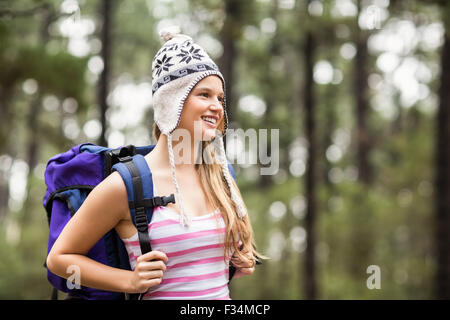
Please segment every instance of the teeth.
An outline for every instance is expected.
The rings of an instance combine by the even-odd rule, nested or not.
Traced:
[[[215,118],[207,117],[202,117],[202,119],[204,119],[206,121],[210,122],[214,124],[216,124],[216,120]]]

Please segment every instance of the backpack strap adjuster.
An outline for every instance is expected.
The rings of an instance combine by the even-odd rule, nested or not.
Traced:
[[[113,166],[117,163],[124,163],[129,162],[133,160],[132,158],[136,153],[136,147],[132,145],[127,145],[129,146],[122,147],[118,149],[108,150],[110,151],[105,152],[105,164],[104,177],[108,176],[111,172]]]
[[[145,209],[142,207],[138,207],[140,208],[136,208],[135,223],[137,230],[141,232],[145,232],[148,228],[148,221],[147,216],[145,213]]]
[[[127,156],[123,157],[118,157],[119,162],[125,163],[126,162],[132,161],[132,157],[130,156]]]

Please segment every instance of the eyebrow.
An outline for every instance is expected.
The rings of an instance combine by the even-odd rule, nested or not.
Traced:
[[[197,90],[199,91],[203,91],[214,92],[213,90],[208,87],[199,87],[195,88],[196,92]],[[224,92],[222,91],[220,91],[219,95],[222,96],[224,95]]]

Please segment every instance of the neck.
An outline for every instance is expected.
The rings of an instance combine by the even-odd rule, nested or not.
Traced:
[[[174,160],[177,171],[191,170],[195,169],[196,160],[200,152],[201,145],[201,141],[193,141],[195,140],[183,141],[186,139],[175,139],[172,133],[172,144]],[[154,159],[158,164],[158,166],[165,168],[170,168],[169,149],[167,135],[161,134],[154,149],[151,153],[155,158]]]

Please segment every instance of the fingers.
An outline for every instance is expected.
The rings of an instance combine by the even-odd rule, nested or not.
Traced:
[[[249,262],[243,262],[238,260],[234,261],[233,259],[232,263],[236,268],[243,269],[247,269],[254,268],[255,264],[254,260]]]
[[[243,249],[243,250],[239,252],[239,254],[235,252],[233,256],[231,258],[232,265],[234,265],[237,269],[236,275],[238,279],[239,277],[252,274],[255,270],[256,261],[254,255],[253,257],[253,253],[246,248]]]
[[[162,281],[162,279],[160,278],[152,278],[154,279],[147,280],[143,280],[139,281],[139,283],[133,293],[146,293],[149,289],[150,288],[159,285]]]
[[[162,252],[158,251],[152,251],[148,253],[139,257],[138,257],[135,269],[136,273],[137,272],[140,279],[144,279],[146,280],[154,278],[162,278],[165,270],[166,272],[166,263],[168,259],[166,255]]]
[[[165,263],[167,263],[168,259],[168,258],[165,253],[164,253],[160,251],[151,251],[147,253],[138,257],[137,260],[137,262],[148,261],[157,260],[161,260]]]
[[[143,293],[147,291],[150,287],[158,285],[162,282],[163,275],[166,269],[166,264],[168,260],[167,256],[163,252],[157,251],[151,251],[137,258],[136,266],[133,273],[133,282],[132,286],[135,292]]]
[[[164,253],[160,251],[152,251],[138,257],[137,259],[136,268],[138,272],[143,272],[147,271],[158,270],[165,271],[166,269],[166,264],[168,260],[168,258],[165,253]]]
[[[163,271],[161,270],[157,270],[153,271],[145,271],[139,272],[139,275],[141,279],[149,280],[154,279],[160,278],[160,280],[163,276]]]
[[[166,267],[165,263],[161,260],[154,260],[156,261],[152,261],[148,262],[146,261],[138,262],[136,265],[136,269],[138,272],[151,271],[158,271],[156,270],[166,271]]]
[[[247,253],[243,254],[247,257],[247,260],[246,261],[242,261],[238,256],[233,256],[231,260],[233,265],[236,267],[241,268],[250,268],[255,266],[256,262],[253,256],[249,253]]]

